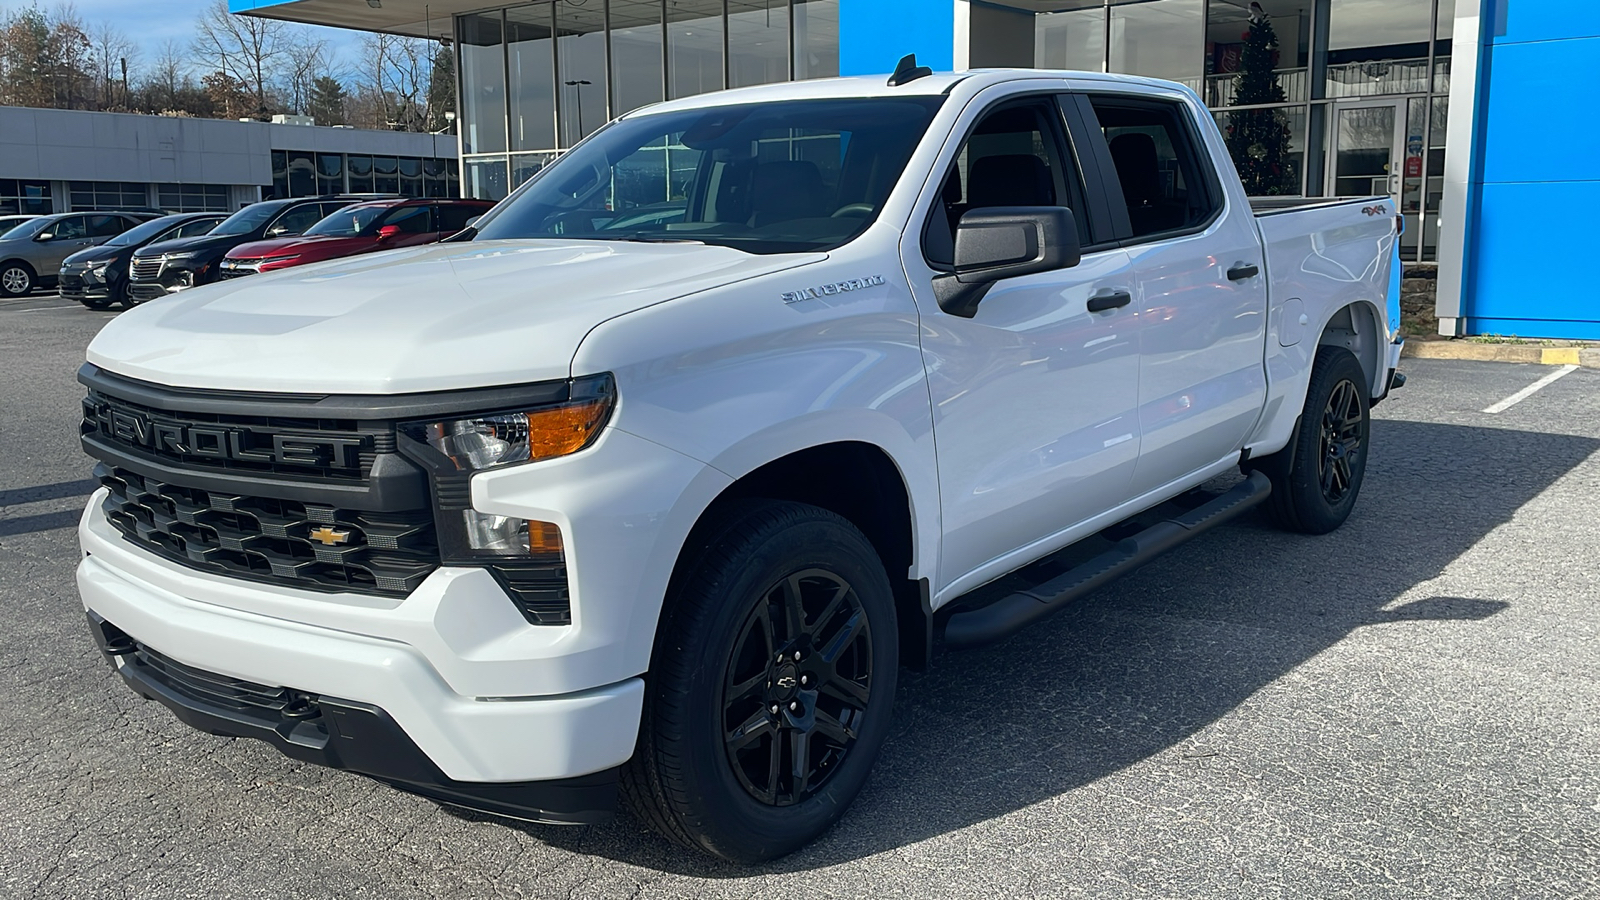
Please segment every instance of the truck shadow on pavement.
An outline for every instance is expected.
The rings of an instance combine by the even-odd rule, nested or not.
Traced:
[[[813,845],[754,872],[805,871],[881,853],[985,821],[1072,791],[1184,742],[1287,673],[1359,629],[1399,622],[1470,622],[1488,619],[1509,605],[1488,599],[1427,597],[1395,605],[1406,592],[1434,577],[1534,497],[1600,449],[1600,441],[1586,437],[1380,419],[1372,427],[1374,453],[1356,512],[1343,529],[1324,538],[1279,533],[1259,513],[1206,535],[1030,630],[985,650],[940,654],[928,674],[902,673],[893,730],[868,786],[841,823]],[[713,862],[678,849],[624,815],[611,824],[582,830],[518,825],[553,845],[659,870],[705,877],[749,876],[753,870]],[[1228,755],[1249,754],[1246,746],[1221,748]]]

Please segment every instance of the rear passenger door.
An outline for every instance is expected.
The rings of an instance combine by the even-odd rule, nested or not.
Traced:
[[[1263,255],[1253,214],[1247,205],[1229,203],[1190,104],[1178,98],[1147,94],[1094,93],[1076,98],[1092,127],[1094,150],[1116,176],[1105,179],[1118,237],[1134,268],[1135,302],[1141,320],[1138,414],[1142,445],[1132,485],[1134,495],[1161,488],[1240,449],[1258,417],[1265,398],[1264,342],[1267,305]]]
[[[943,589],[960,591],[1016,565],[1018,555],[1041,556],[1064,531],[1125,501],[1137,456],[1138,331],[1135,310],[1127,306],[1092,312],[1086,307],[1092,296],[1130,293],[1133,283],[1127,255],[1110,242],[1103,225],[1104,199],[1088,192],[1097,179],[1086,176],[1069,140],[1058,93],[998,99],[967,117],[935,170],[938,184],[924,189],[924,212],[914,220],[901,249],[923,327],[922,347],[932,403],[943,531],[940,566]],[[1063,205],[1073,209],[1085,250],[1076,266],[995,282],[970,319],[942,311],[931,289],[931,278],[951,265],[955,224],[971,209]]]

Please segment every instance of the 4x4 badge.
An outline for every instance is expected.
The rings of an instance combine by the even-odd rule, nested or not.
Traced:
[[[309,538],[327,545],[338,545],[347,543],[350,538],[350,531],[337,530],[327,526],[322,526],[310,531]]]

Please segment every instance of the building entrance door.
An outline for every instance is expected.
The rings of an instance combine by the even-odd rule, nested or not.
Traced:
[[[1340,102],[1334,106],[1334,122],[1331,131],[1333,165],[1329,170],[1329,195],[1342,197],[1384,195],[1397,197],[1400,191],[1404,157],[1404,100],[1369,101]]]

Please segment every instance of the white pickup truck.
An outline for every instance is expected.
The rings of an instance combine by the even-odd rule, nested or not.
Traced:
[[[542,822],[590,823],[610,814],[619,799],[674,840],[735,861],[763,860],[797,849],[845,813],[886,738],[899,666],[925,666],[936,644],[962,648],[1000,639],[1195,534],[1261,502],[1281,526],[1315,534],[1339,527],[1355,504],[1368,454],[1369,407],[1399,381],[1397,219],[1387,198],[1324,200],[1253,212],[1210,114],[1187,88],[1134,77],[1034,70],[932,74],[905,63],[894,76],[810,81],[698,96],[628,113],[572,149],[455,240],[202,287],[126,312],[89,346],[82,440],[102,484],[82,517],[78,583],[97,643],[129,686],[207,732],[264,739],[291,756],[364,774],[444,802]],[[1083,561],[1045,584],[996,591],[995,580],[1060,551]]]

